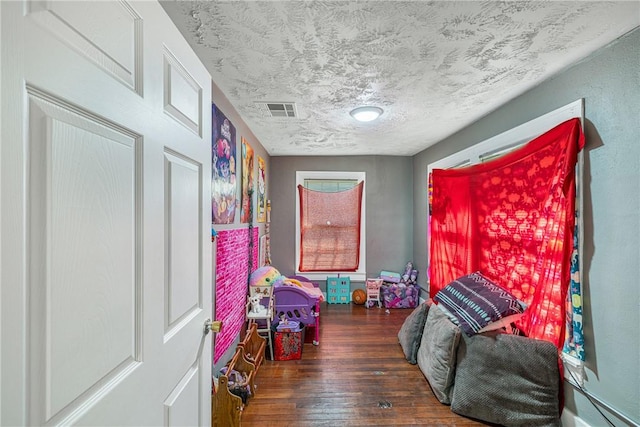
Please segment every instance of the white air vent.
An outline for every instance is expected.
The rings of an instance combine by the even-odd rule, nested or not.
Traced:
[[[261,111],[265,117],[284,118],[297,118],[297,112],[296,108],[295,103],[291,102],[255,102],[255,104]]]

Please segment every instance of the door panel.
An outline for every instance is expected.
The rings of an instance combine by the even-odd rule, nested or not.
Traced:
[[[136,262],[136,231],[140,225],[136,222],[137,170],[136,145],[139,137],[89,113],[67,105],[61,100],[28,87],[29,94],[31,189],[31,230],[40,232],[33,234],[30,255],[32,276],[30,294],[39,296],[33,299],[31,335],[38,338],[32,342],[32,369],[40,375],[32,375],[32,409],[45,402],[44,420],[50,420],[61,412],[71,412],[83,405],[113,378],[128,370],[137,362],[136,346],[139,342],[136,325],[140,304],[136,302],[139,266]]]
[[[203,334],[205,319],[211,318],[210,165],[210,122],[202,113],[210,110],[211,77],[158,4],[150,1],[62,2],[0,2],[2,69],[2,144],[0,153],[1,299],[1,425],[189,425],[210,423],[211,337]]]
[[[93,2],[32,1],[28,5],[28,17],[51,34],[63,40],[71,47],[98,65],[135,91],[141,94],[142,84],[141,78],[142,68],[142,19],[134,9],[126,2],[111,1]]]
[[[198,417],[199,411],[197,405],[199,395],[202,391],[201,384],[198,379],[199,375],[198,366],[192,366],[172,391],[164,403],[165,409],[165,418],[164,426],[170,427],[175,426],[188,426],[205,425],[206,423]]]
[[[165,111],[177,121],[201,137],[202,125],[202,89],[195,80],[183,66],[170,50],[165,49],[164,56],[164,101]]]
[[[199,166],[189,159],[184,159],[169,153],[165,153],[166,160],[165,175],[166,182],[165,213],[167,224],[165,263],[167,267],[165,296],[166,306],[165,323],[168,334],[173,334],[179,323],[202,309],[203,303],[200,292],[201,287],[199,247],[202,230],[200,226],[199,215],[201,170]]]

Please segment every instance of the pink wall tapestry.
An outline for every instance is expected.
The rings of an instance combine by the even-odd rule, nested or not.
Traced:
[[[222,331],[215,336],[214,365],[235,341],[243,327],[245,318],[245,306],[248,282],[249,269],[249,228],[244,228],[219,231],[217,238],[216,273],[215,281],[216,285],[215,294],[216,305],[215,310],[215,319],[223,322]],[[252,228],[253,240],[252,261],[253,269],[258,268],[258,228]]]

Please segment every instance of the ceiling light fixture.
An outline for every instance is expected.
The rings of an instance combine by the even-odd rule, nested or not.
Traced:
[[[379,107],[371,106],[364,106],[353,109],[349,114],[355,119],[362,122],[368,122],[372,121],[376,119],[383,113],[383,109]]]

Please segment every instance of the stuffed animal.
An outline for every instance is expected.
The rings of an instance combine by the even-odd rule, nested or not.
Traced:
[[[249,299],[251,307],[251,312],[257,314],[258,314],[265,311],[265,307],[261,304],[260,305],[261,297],[262,296],[255,294],[257,295],[252,295]]]
[[[250,286],[272,286],[281,276],[280,272],[275,268],[271,266],[264,266],[257,269],[251,273],[249,283]]]
[[[410,276],[412,272],[413,266],[412,262],[408,262],[405,267],[405,270],[403,275],[402,276],[402,282],[407,283],[410,281]]]
[[[401,278],[400,284],[401,283],[403,283],[407,285],[411,285],[411,284],[415,285],[417,282],[418,270],[417,270],[413,268],[413,263],[409,261],[406,265],[404,273]]]
[[[282,280],[282,284],[287,285],[301,287],[303,287],[300,281],[295,279],[289,278],[283,276]]]

